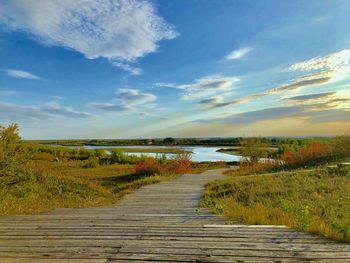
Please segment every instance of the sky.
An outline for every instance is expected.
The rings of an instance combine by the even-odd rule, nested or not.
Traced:
[[[189,137],[280,136],[325,136],[343,134],[350,130],[350,0],[295,0],[291,1],[269,0],[101,0],[2,0],[0,4],[0,125],[18,123],[23,139],[71,139]]]

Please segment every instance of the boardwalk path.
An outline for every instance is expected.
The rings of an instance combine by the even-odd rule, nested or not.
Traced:
[[[148,262],[152,261],[179,262],[293,262],[307,261],[326,262],[350,262],[350,245],[340,244],[323,240],[315,236],[297,232],[288,228],[240,226],[230,227],[223,227],[224,221],[218,217],[214,216],[203,210],[199,214],[195,211],[201,196],[204,183],[221,176],[221,170],[212,170],[199,175],[185,175],[172,181],[146,186],[125,198],[113,207],[82,209],[59,209],[41,215],[9,217],[0,217],[0,263],[15,262],[55,263],[68,262],[76,263],[85,262]]]

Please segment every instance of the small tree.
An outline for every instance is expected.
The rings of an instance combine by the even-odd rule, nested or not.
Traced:
[[[259,161],[260,158],[266,158],[268,155],[268,149],[267,149],[269,145],[260,138],[246,138],[240,140],[241,152],[247,161],[251,163],[255,163]]]
[[[27,157],[26,150],[22,143],[20,138],[17,124],[12,124],[6,127],[0,125],[0,177],[7,175],[16,175],[19,170],[21,165],[27,161]]]

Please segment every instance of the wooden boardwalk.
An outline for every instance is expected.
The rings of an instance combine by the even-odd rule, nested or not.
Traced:
[[[298,232],[288,228],[276,227],[238,226],[225,226],[222,218],[209,214],[207,210],[196,211],[197,206],[205,183],[221,176],[221,170],[212,170],[199,175],[185,175],[172,181],[146,186],[127,196],[113,207],[106,207],[83,209],[60,209],[38,215],[7,217],[0,217],[0,263],[14,262],[53,263],[69,262],[73,263],[137,262],[300,262],[304,261],[325,262],[350,262],[350,245],[342,244],[325,240],[313,235]]]

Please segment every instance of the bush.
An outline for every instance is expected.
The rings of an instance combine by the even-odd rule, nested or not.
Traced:
[[[185,173],[190,172],[192,167],[192,163],[190,160],[190,156],[187,152],[182,154],[179,154],[174,158],[170,160],[165,160],[161,158],[147,157],[140,160],[135,163],[135,170],[137,174],[149,175],[160,174],[181,174]]]
[[[245,155],[245,161],[253,163],[257,163],[262,158],[266,158],[268,155],[268,151],[267,146],[268,148],[269,144],[265,142],[260,138],[248,138],[240,140],[241,151],[243,155],[244,157]]]
[[[83,161],[82,167],[85,168],[94,168],[99,166],[99,159],[97,157],[93,156],[92,156],[87,159],[88,160]]]
[[[0,177],[9,175],[10,176],[14,176],[18,175],[21,171],[22,165],[26,163],[28,159],[26,148],[21,141],[18,130],[18,126],[15,124],[10,124],[7,128],[0,125]]]

